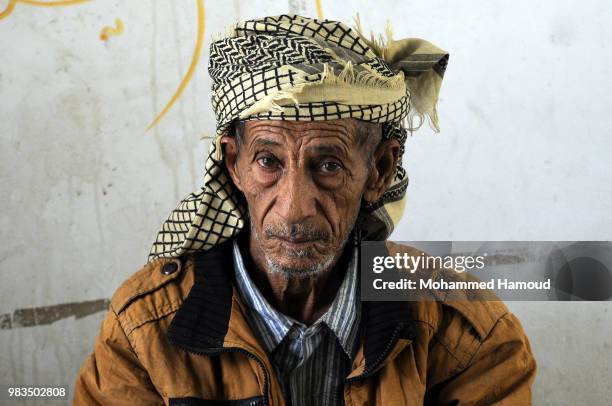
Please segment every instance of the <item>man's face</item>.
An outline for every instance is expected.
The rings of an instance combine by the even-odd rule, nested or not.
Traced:
[[[267,271],[279,272],[287,276],[310,276],[327,270],[337,261],[355,223],[368,182],[371,177],[368,160],[372,155],[368,148],[376,148],[369,142],[360,142],[355,121],[350,119],[329,121],[285,121],[277,120],[247,121],[241,145],[237,145],[235,140],[225,140],[228,168],[236,185],[243,193],[247,201],[251,225],[251,254],[265,258]],[[234,148],[237,153],[231,159]]]

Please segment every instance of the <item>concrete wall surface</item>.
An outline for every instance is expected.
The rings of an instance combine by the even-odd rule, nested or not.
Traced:
[[[19,2],[0,22],[0,275],[0,384],[31,385],[73,385],[77,371],[91,349],[108,301],[116,287],[144,264],[158,227],[178,201],[200,185],[208,142],[200,138],[214,134],[214,117],[210,104],[210,79],[206,70],[209,40],[235,20],[290,12],[317,16],[316,0],[206,0],[205,44],[200,64],[181,98],[154,129],[144,130],[171,97],[189,67],[197,35],[197,0],[93,1],[59,7],[47,7]],[[382,32],[388,19],[393,25],[396,38],[423,37],[449,51],[451,56],[440,99],[441,135],[425,128],[407,140],[404,164],[411,178],[405,215],[392,240],[612,240],[612,190],[611,173],[612,134],[611,9],[604,0],[522,0],[406,1],[320,0],[324,17],[352,23],[352,16],[359,11],[364,28]],[[519,316],[530,338],[540,368],[533,392],[535,405],[607,405],[612,397],[611,380],[612,307],[609,302],[510,302],[509,307]],[[115,26],[115,18],[123,21],[123,32],[101,41],[100,33],[104,26]],[[0,13],[9,6],[9,0],[0,0]],[[46,404],[34,400],[7,404]]]

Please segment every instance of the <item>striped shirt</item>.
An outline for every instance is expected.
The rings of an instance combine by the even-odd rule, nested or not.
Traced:
[[[247,308],[247,320],[260,339],[271,360],[288,405],[298,406],[307,405],[318,405],[327,406],[344,404],[343,395],[343,383],[350,370],[357,347],[357,340],[361,311],[358,292],[357,251],[353,252],[345,277],[329,309],[313,324],[308,326],[280,312],[270,305],[250,278],[245,266],[238,242],[234,240],[233,258],[238,290]]]

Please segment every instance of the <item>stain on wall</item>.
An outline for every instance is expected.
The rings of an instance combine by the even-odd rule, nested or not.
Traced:
[[[65,303],[51,306],[47,306],[35,308],[17,309],[11,314],[0,314],[0,329],[10,329],[26,327],[39,326],[53,323],[60,320],[72,317],[78,319],[100,312],[108,310],[110,302],[108,299],[101,299],[75,303]]]

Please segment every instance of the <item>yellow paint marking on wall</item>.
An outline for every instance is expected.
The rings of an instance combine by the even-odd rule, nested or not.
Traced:
[[[103,42],[108,40],[110,36],[117,36],[122,34],[124,29],[124,27],[123,23],[121,19],[117,18],[116,20],[115,18],[115,27],[107,26],[103,27],[103,28],[100,34],[100,38]]]
[[[200,58],[204,38],[205,24],[205,12],[203,0],[197,0],[198,18],[198,30],[196,44],[191,63],[187,72],[173,96],[164,108],[147,128],[146,131],[147,131],[154,127],[164,116],[170,109],[182,94],[187,85],[190,81],[194,73]]]
[[[35,6],[50,7],[63,6],[74,5],[91,1],[92,0],[66,0],[50,1],[28,0],[17,0],[18,2]]]
[[[318,19],[322,20],[323,19],[324,19],[323,11],[321,3],[321,0],[316,0],[316,6]]]
[[[18,0],[9,0],[9,1],[6,8],[1,12],[0,13],[0,20],[5,18],[9,16],[12,12],[16,5],[17,1]]]
[[[92,0],[66,0],[50,1],[28,0],[9,0],[6,8],[0,14],[0,20],[1,20],[9,16],[13,11],[17,3],[21,3],[33,6],[50,7],[54,7],[74,5],[91,1]]]

